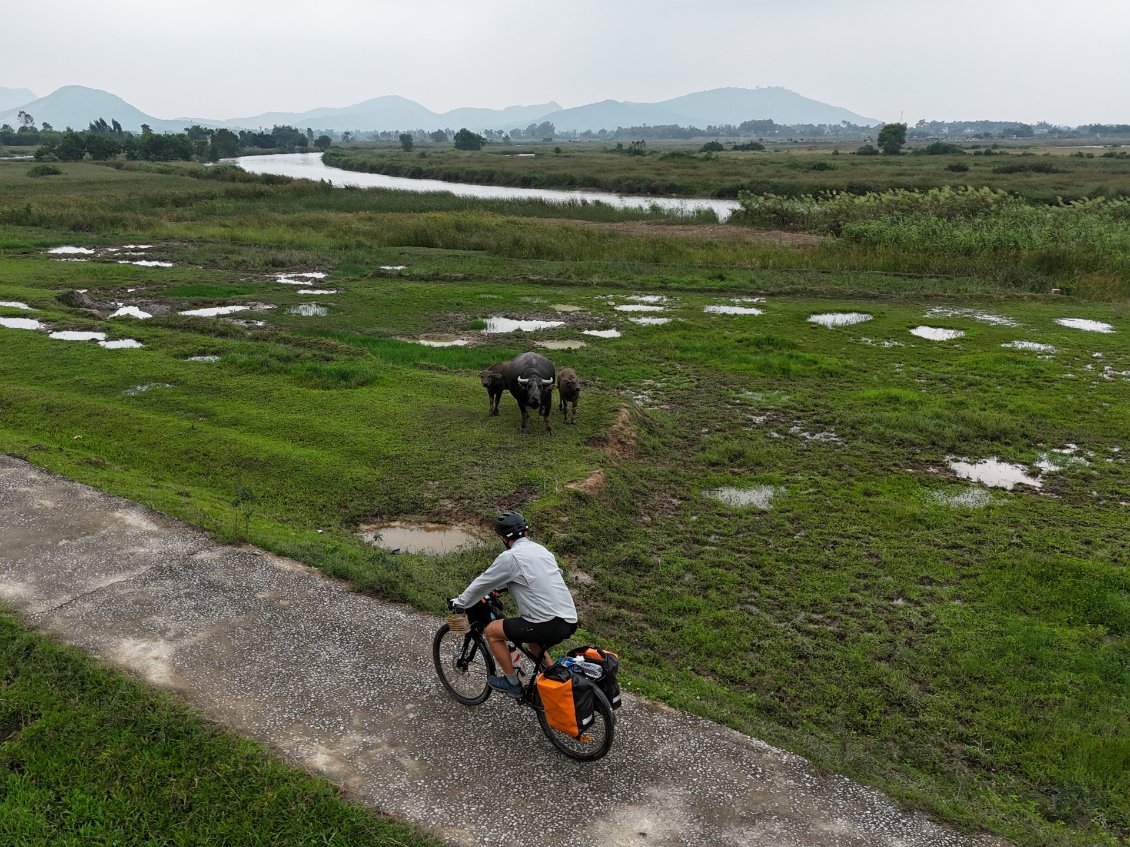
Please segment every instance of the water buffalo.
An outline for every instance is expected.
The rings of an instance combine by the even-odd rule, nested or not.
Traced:
[[[492,365],[480,372],[481,382],[488,394],[489,408],[489,416],[495,416],[499,414],[498,407],[502,394],[506,387],[505,378],[501,369],[508,363],[500,362]]]
[[[526,352],[498,365],[499,371],[504,377],[506,389],[512,394],[518,403],[522,416],[521,430],[525,431],[528,421],[528,408],[536,408],[545,421],[545,428],[547,433],[552,431],[549,418],[552,404],[552,393],[555,380],[555,369],[553,363],[546,357],[535,352]]]
[[[559,407],[565,418],[565,423],[575,424],[576,410],[579,397],[580,381],[574,369],[570,368],[564,368],[557,374],[556,383],[559,394]],[[571,404],[571,416],[567,408],[567,403]]]

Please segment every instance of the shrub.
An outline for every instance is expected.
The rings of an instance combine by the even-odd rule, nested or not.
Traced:
[[[857,149],[855,155],[866,156],[872,156],[879,155],[880,150],[871,144],[865,144]]]
[[[763,151],[767,148],[762,143],[750,141],[745,143],[739,144],[737,143],[733,144],[731,149],[734,151]]]
[[[713,140],[702,145],[699,150],[700,153],[715,152],[723,152],[725,149],[724,145],[719,141]]]
[[[992,172],[995,174],[1010,174],[1030,172],[1048,174],[1061,173],[1062,171],[1049,162],[1038,162],[1034,163],[1018,163],[1001,165],[993,167]]]
[[[816,171],[830,171],[835,169],[836,167],[834,163],[821,160],[813,163],[810,167],[811,170]]]
[[[924,147],[912,150],[912,155],[964,155],[964,151],[959,145],[943,142],[933,142]]]
[[[965,172],[969,171],[969,167],[967,164],[960,162],[957,162],[946,165],[946,170],[953,172]]]
[[[28,177],[38,177],[54,175],[60,175],[64,172],[59,168],[51,164],[37,164],[29,169],[27,173]]]

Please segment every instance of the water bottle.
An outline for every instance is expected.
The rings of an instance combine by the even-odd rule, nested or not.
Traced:
[[[520,650],[513,644],[509,644],[511,661],[515,669],[517,670],[523,656]]]
[[[581,671],[587,676],[593,679],[600,679],[603,674],[603,669],[599,664],[577,658],[573,663],[574,668]]]

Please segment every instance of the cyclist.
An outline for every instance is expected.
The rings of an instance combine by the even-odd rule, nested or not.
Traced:
[[[449,602],[452,607],[462,609],[471,606],[492,591],[507,588],[517,604],[519,616],[491,621],[483,631],[503,676],[488,676],[488,684],[494,689],[517,699],[522,696],[523,689],[514,669],[508,642],[529,644],[539,659],[538,644],[545,650],[571,636],[577,629],[577,614],[572,596],[564,581],[562,572],[553,554],[543,546],[527,538],[529,527],[522,514],[508,510],[495,520],[494,530],[506,548],[482,574],[470,583],[463,593]]]

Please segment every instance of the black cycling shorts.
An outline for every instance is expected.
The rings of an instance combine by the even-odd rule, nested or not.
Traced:
[[[559,617],[543,622],[530,622],[521,617],[508,617],[503,619],[503,630],[507,639],[513,643],[534,644],[539,644],[547,649],[568,638],[576,631],[578,624],[568,622]]]

